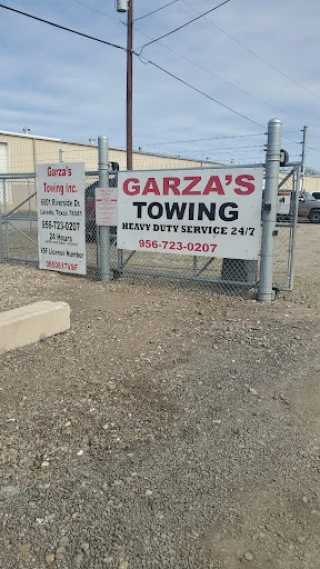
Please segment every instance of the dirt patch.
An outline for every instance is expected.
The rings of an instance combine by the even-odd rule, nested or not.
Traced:
[[[243,569],[308,569],[318,566],[320,547],[320,466],[319,421],[320,399],[317,386],[320,368],[319,345],[320,326],[318,284],[320,275],[318,226],[300,227],[296,292],[268,306],[237,298],[219,297],[207,289],[198,290],[156,281],[117,281],[107,284],[45,272],[23,266],[1,265],[1,311],[42,299],[69,301],[72,311],[71,332],[0,357],[0,467],[0,541],[2,565],[7,569],[79,568],[90,569],[178,569]]]

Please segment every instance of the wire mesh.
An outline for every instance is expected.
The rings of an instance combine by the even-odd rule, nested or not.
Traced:
[[[294,250],[292,246],[295,227],[295,201],[297,198],[298,191],[299,169],[282,169],[280,175],[278,195],[277,229],[276,227],[277,234],[274,241],[274,267],[273,280],[275,288],[290,288],[290,280]]]
[[[0,177],[1,192],[0,197],[0,260],[35,263],[39,263],[38,238],[38,209],[35,174],[26,175],[19,179]],[[97,262],[97,248],[96,229],[94,211],[94,189],[98,183],[98,171],[91,171],[86,173],[85,182],[86,204],[86,241],[86,250],[88,275],[95,275],[98,267]],[[93,194],[93,200],[89,199]]]
[[[249,289],[256,286],[258,281],[258,261],[253,261],[229,259],[220,259],[213,257],[202,257],[183,255],[176,255],[130,251],[118,251],[114,240],[111,250],[111,265],[114,275],[146,280],[152,283],[151,279],[166,281],[177,281],[182,280],[199,283],[205,286],[219,290],[224,293],[232,292],[241,287]]]
[[[209,230],[207,243],[203,244],[199,236],[199,243],[188,243],[188,247],[181,244],[174,232],[174,225],[158,226],[153,226],[153,231],[158,231],[157,227],[165,232],[165,240],[161,239],[159,231],[160,247],[158,240],[145,243],[149,251],[124,250],[120,252],[117,248],[117,242],[113,240],[111,250],[111,267],[114,275],[122,278],[139,279],[150,283],[154,280],[170,282],[185,281],[189,283],[196,283],[224,294],[238,294],[241,289],[248,291],[257,287],[259,279],[259,260],[221,258],[214,255],[215,237],[211,232],[211,227],[204,228]],[[242,235],[247,235],[248,228],[234,228],[230,226],[230,232],[235,235],[242,231]],[[194,229],[194,233],[200,233],[201,227],[188,226],[183,228],[189,232]],[[176,248],[181,251],[185,249],[184,254],[177,253]],[[193,170],[183,169],[187,174]],[[252,230],[253,231],[260,231],[260,227]],[[209,222],[213,227],[217,224]],[[221,229],[218,224],[217,230]],[[176,250],[173,255],[172,250]]]
[[[182,281],[201,284],[227,294],[239,293],[240,288],[247,291],[258,287],[259,277],[259,259],[253,261],[215,258],[211,255],[205,256],[182,255],[151,252],[120,251],[117,247],[117,230],[115,226],[110,230],[111,250],[111,266],[113,278],[142,279],[152,285],[155,279],[172,283]],[[1,259],[22,262],[38,263],[38,227],[36,185],[35,173],[23,174],[11,174],[10,180],[0,174],[0,210],[1,214],[0,233],[0,251]],[[294,198],[298,185],[298,170],[289,170],[282,169],[280,177],[279,200],[285,198],[286,204],[289,198],[289,209],[287,213],[280,208],[277,219],[277,237],[275,241],[274,270],[274,286],[285,289],[290,288],[293,266]],[[88,275],[96,277],[98,273],[98,234],[95,217],[95,189],[98,185],[97,154],[92,165],[96,168],[86,172],[85,192],[86,208],[86,246]],[[117,172],[110,172],[110,185],[117,186]],[[76,158],[74,149],[71,149],[72,161]],[[84,157],[81,150],[77,155],[79,160]],[[304,183],[311,186],[307,178]]]

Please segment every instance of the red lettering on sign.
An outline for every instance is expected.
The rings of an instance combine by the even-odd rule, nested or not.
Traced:
[[[225,195],[225,193],[219,177],[217,176],[211,176],[209,179],[203,192],[203,195],[207,195],[210,193],[216,193],[220,195]]]
[[[67,176],[71,176],[72,174],[72,170],[68,165],[67,168],[52,168],[50,165],[47,169],[47,174],[49,177],[60,176],[64,177]]]
[[[155,178],[148,178],[148,179],[142,192],[142,195],[146,195],[150,193],[156,195],[161,195],[160,192],[157,182]]]
[[[135,178],[129,178],[124,181],[123,186],[123,190],[126,195],[129,195],[134,196],[139,194],[140,190],[139,179]]]
[[[236,178],[235,183],[241,187],[235,187],[234,192],[238,195],[248,195],[252,194],[255,190],[255,185],[248,180],[254,181],[254,177],[251,175],[246,174],[248,175],[241,175]]]
[[[174,178],[164,178],[163,181],[163,195],[169,195],[170,190],[174,195],[180,195],[180,191],[178,187],[179,186],[181,182],[180,178],[172,177]]]
[[[205,196],[213,193],[224,196],[225,194],[223,183],[227,186],[231,186],[232,180],[232,175],[226,175],[225,179],[222,183],[218,175],[211,175],[207,181],[200,176],[187,176],[182,179],[178,177],[164,177],[158,180],[154,177],[148,178],[142,190],[141,185],[141,181],[137,178],[129,178],[124,181],[123,186],[123,192],[129,196],[135,196],[141,194],[144,196],[151,194],[157,196],[163,195],[167,196],[171,194],[176,195],[190,196],[201,195]],[[243,174],[236,177],[235,182],[235,186],[233,190],[229,187],[231,191],[238,195],[251,195],[255,190],[255,177],[249,174]],[[181,188],[182,182],[185,182],[185,188]]]
[[[182,195],[201,195],[201,190],[193,191],[192,191],[195,186],[197,186],[202,179],[201,176],[187,176],[189,177],[184,177],[184,180],[188,181],[190,180],[191,181],[182,192]]]

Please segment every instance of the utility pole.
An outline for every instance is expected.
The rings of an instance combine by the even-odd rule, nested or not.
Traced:
[[[134,0],[129,0],[127,32],[127,69],[127,128],[127,170],[133,170],[133,4]]]
[[[127,12],[127,72],[126,95],[126,144],[127,166],[127,170],[133,170],[133,19],[134,5],[133,7],[134,0],[117,0],[117,12]]]

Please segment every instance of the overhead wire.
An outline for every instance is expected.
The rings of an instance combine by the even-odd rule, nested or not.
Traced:
[[[250,151],[250,152],[254,149],[258,151],[263,149],[266,147],[263,145],[254,145],[252,146],[239,146],[215,148],[190,148],[184,149],[181,151],[186,152],[213,152],[211,151],[219,152],[236,150],[241,151]]]
[[[141,48],[140,55],[141,55],[143,50],[148,46],[157,42],[162,39],[171,35],[190,25],[194,22],[204,17],[208,14],[220,8],[226,4],[230,2],[230,0],[224,0],[223,2],[207,11],[201,14],[189,21],[159,37],[146,44]]]
[[[18,14],[38,22],[46,24],[57,29],[59,29],[90,40],[127,52],[127,48],[78,31],[55,23],[51,21],[35,16],[31,14],[8,6],[0,3],[0,7],[11,12]],[[144,58],[146,64],[149,64],[196,92],[236,115],[264,129],[264,126],[256,121],[239,112],[211,96],[207,93],[196,87],[154,62]],[[133,51],[133,54],[141,60],[140,54]],[[320,152],[320,150],[310,147],[309,149]],[[300,144],[300,143],[287,138],[287,140]]]
[[[2,8],[9,11],[39,22],[44,23],[52,27],[66,31],[75,35],[89,39],[120,50],[127,52],[127,48],[111,42],[89,35],[67,27],[60,25],[48,20],[38,17],[26,12],[10,7],[0,3],[0,8]]]
[[[177,81],[202,95],[206,98],[214,102],[220,106],[242,118],[264,129],[263,125],[228,106],[201,90],[154,62],[144,58],[146,63],[160,70],[167,75],[177,80]],[[126,52],[128,51],[126,48],[89,35],[54,23],[48,20],[43,19],[22,11],[12,8],[0,3],[0,8],[2,8],[37,21],[74,34],[119,49]],[[133,51],[133,54],[141,60],[141,55]]]
[[[179,1],[180,0],[172,0],[172,1],[162,6],[157,9],[150,12],[140,17],[134,19],[134,22],[143,19],[152,15],[166,8]]]
[[[287,111],[279,108],[266,101],[244,89],[225,79],[224,79],[215,73],[176,51],[159,41],[159,44],[167,50],[201,70],[209,74],[213,77],[229,85],[250,97],[273,109],[294,119],[298,121],[299,119],[295,116]],[[72,1],[104,15],[125,26],[127,26],[127,24],[119,19],[113,18],[108,14],[99,10],[95,9],[79,0],[72,0]],[[144,16],[145,17],[161,10],[180,0],[175,0],[169,3],[154,11],[149,13]],[[155,39],[145,32],[134,26],[134,29],[146,37],[147,37],[153,41]],[[143,18],[142,17],[134,20],[134,22]],[[206,18],[210,23],[214,23],[207,18]]]
[[[172,144],[178,144],[207,141],[215,140],[236,139],[240,138],[249,137],[265,136],[268,133],[264,132],[258,133],[252,133],[233,135],[225,136],[221,136],[205,138],[189,139],[169,141],[159,142],[155,142],[146,144],[143,146],[156,146]],[[288,133],[297,133],[296,129],[291,131],[282,131]]]
[[[307,146],[308,149],[314,151],[318,152],[319,153],[320,153],[320,149],[312,148],[314,147]]]
[[[150,60],[144,58],[146,63],[151,65],[156,68],[160,70],[167,75],[175,79],[181,83],[188,87],[194,91],[202,95],[206,98],[214,102],[223,108],[244,119],[259,127],[264,128],[262,124],[248,117],[242,113],[238,111],[216,99],[207,93],[196,87],[191,84],[173,73],[167,70],[158,64]],[[134,54],[138,56],[141,61],[140,54],[133,52]]]
[[[183,55],[162,43],[160,41],[159,44],[166,49],[194,66],[199,69],[209,74],[213,77],[229,85],[250,97],[269,107],[282,113],[287,115],[295,120],[299,120],[295,116],[290,113],[271,104],[257,96],[227,80],[218,75],[210,70],[195,62],[189,58]],[[152,37],[138,29],[139,32],[147,36]]]
[[[80,0],[70,0],[73,2],[77,4],[87,8],[95,12],[105,16],[119,24],[123,24],[123,23],[120,19],[113,16],[107,13],[89,5],[85,3]]]
[[[291,82],[308,93],[308,94],[317,99],[320,100],[320,97],[315,94],[297,81],[275,66],[269,62],[250,48],[249,48],[244,44],[222,28],[216,24],[210,19],[205,16],[203,16],[208,22],[224,34],[246,50],[257,58]],[[182,2],[196,13],[200,14],[199,10],[198,10],[191,5],[185,0],[181,0]]]

